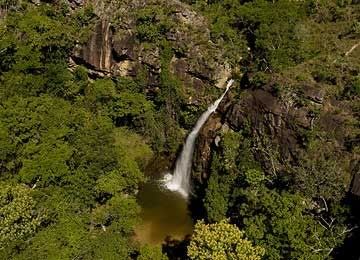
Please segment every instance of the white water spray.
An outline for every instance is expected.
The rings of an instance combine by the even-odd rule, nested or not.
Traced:
[[[233,84],[233,80],[230,80],[227,85],[226,89],[219,99],[218,99],[201,115],[192,131],[188,136],[184,145],[181,153],[176,162],[176,163],[173,175],[167,173],[164,178],[165,186],[168,190],[179,192],[183,197],[187,198],[190,192],[190,177],[192,165],[192,160],[194,149],[195,141],[201,128],[207,120],[211,114],[215,111],[229,89],[232,84]]]

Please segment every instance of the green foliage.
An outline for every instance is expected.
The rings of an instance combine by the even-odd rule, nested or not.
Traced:
[[[10,144],[17,148],[12,152],[17,154],[17,156],[8,157],[9,161],[6,163],[13,166],[7,170],[13,174],[16,167],[17,169],[18,160],[25,160],[24,162],[30,172],[28,174],[32,176],[39,174],[42,175],[41,171],[37,173],[36,166],[32,167],[30,160],[34,156],[45,163],[47,159],[44,155],[51,150],[52,156],[64,161],[69,154],[62,155],[61,152],[67,150],[66,145],[61,139],[69,133],[69,129],[64,122],[67,122],[71,112],[69,105],[64,101],[45,96],[41,98],[12,98],[3,103],[3,108],[0,114],[0,120],[3,126],[3,130],[9,138]],[[54,143],[58,143],[58,147],[54,146],[50,148]],[[48,166],[52,168],[51,163]]]
[[[112,102],[109,102],[108,107],[109,111],[109,115],[115,119],[113,120],[127,120],[131,121],[136,120],[143,119],[147,114],[152,112],[153,105],[145,99],[144,95],[136,93],[124,92],[117,95]]]
[[[114,133],[115,137],[116,154],[121,162],[118,168],[100,177],[97,181],[97,185],[96,187],[100,193],[105,193],[114,195],[118,193],[126,191],[127,193],[131,193],[137,190],[138,184],[144,181],[144,177],[142,171],[153,156],[152,151],[149,146],[145,144],[144,140],[138,135],[125,128],[117,128]],[[132,150],[128,148],[132,146]]]
[[[216,259],[223,260],[227,259],[260,260],[264,253],[264,249],[258,246],[253,246],[251,242],[244,238],[244,233],[238,229],[235,225],[230,224],[225,220],[222,221],[214,224],[205,224],[202,220],[196,223],[193,236],[188,247],[188,256],[192,259]]]
[[[138,249],[131,241],[134,226],[139,222],[140,209],[134,197],[140,183],[144,181],[143,169],[152,156],[152,151],[146,144],[143,138],[132,130],[121,128],[116,130],[112,120],[126,120],[122,124],[134,127],[152,117],[153,104],[145,99],[143,94],[123,91],[119,93],[116,85],[110,79],[102,79],[89,82],[86,68],[78,67],[72,72],[68,68],[67,61],[76,36],[84,35],[80,28],[87,30],[94,18],[91,10],[76,11],[77,18],[72,21],[60,6],[42,5],[36,7],[26,4],[22,13],[9,13],[0,30],[1,37],[0,42],[1,54],[0,101],[0,145],[0,176],[3,181],[0,197],[1,203],[0,211],[1,241],[0,259],[71,259],[75,258],[90,259],[127,259]]]
[[[349,86],[346,87],[344,91],[344,95],[350,98],[355,98],[360,96],[360,76],[356,76],[358,77],[354,77],[349,85]]]
[[[12,242],[25,238],[36,232],[40,225],[43,217],[40,213],[36,211],[36,204],[31,195],[31,189],[22,185],[10,185],[6,183],[1,183],[0,198],[0,250],[2,249]]]
[[[318,198],[322,197],[328,200],[335,201],[339,201],[345,196],[346,190],[346,185],[349,181],[350,177],[347,172],[342,166],[345,163],[334,158],[329,159],[319,153],[319,151],[315,151],[318,153],[317,161],[307,156],[302,160],[300,165],[294,168],[294,176],[295,180],[294,189],[303,193],[305,197]]]
[[[245,172],[245,181],[246,181],[248,185],[252,186],[256,186],[262,183],[265,179],[264,173],[258,170],[254,169],[250,169]]]
[[[10,169],[14,167],[12,160],[14,156],[16,148],[16,146],[12,141],[11,143],[10,134],[7,130],[7,129],[6,125],[2,122],[0,124],[0,146],[2,147],[0,150],[0,171],[1,173],[5,172],[10,171]]]
[[[137,23],[136,25],[137,37],[140,41],[155,42],[159,42],[165,35],[170,29],[172,25],[168,15],[169,10],[158,6],[148,6],[143,9],[137,10]]]
[[[137,259],[138,260],[164,260],[168,259],[162,252],[160,247],[145,245],[140,248],[140,254]]]
[[[137,163],[141,169],[144,169],[152,157],[153,153],[149,146],[146,144],[144,139],[139,135],[125,128],[117,128],[114,133],[115,137],[115,145],[118,149],[117,148],[118,152],[121,157],[128,157],[128,159]],[[130,146],[133,149],[129,149]]]
[[[79,253],[86,244],[90,220],[86,220],[89,216],[87,206],[91,205],[104,216],[103,222],[99,221],[115,233],[121,231],[128,236],[136,223],[139,210],[133,197],[123,198],[125,192],[131,196],[138,189],[138,184],[144,180],[141,170],[152,155],[151,150],[140,137],[126,129],[120,129],[114,133],[113,127],[110,120],[104,117],[93,115],[84,109],[73,106],[67,101],[47,96],[42,97],[12,98],[3,103],[3,109],[0,114],[1,130],[8,137],[5,143],[5,147],[16,147],[15,151],[3,150],[1,164],[4,170],[3,177],[16,179],[34,186],[40,192],[45,192],[52,187],[60,187],[63,194],[61,198],[70,206],[78,208],[77,213],[83,222],[83,227],[76,227],[79,231],[72,230],[75,226],[67,226],[74,222],[61,222],[60,212],[56,205],[62,205],[51,197],[60,195],[52,191],[46,196],[38,196],[39,203],[43,205],[51,212],[54,230],[49,227],[37,234],[28,247],[24,248],[24,255],[30,254],[28,250],[34,247],[43,249],[43,235],[52,239],[54,248],[48,247],[49,251],[41,253],[45,259],[70,256]],[[62,244],[58,238],[65,228],[67,234],[75,239]],[[129,140],[135,146],[133,151],[129,145]],[[66,248],[72,244],[73,250]],[[97,205],[97,201],[101,201],[101,205]],[[69,216],[76,213],[70,212]],[[114,234],[113,239],[117,240]]]
[[[221,142],[221,147],[222,149],[219,154],[214,154],[212,159],[211,168],[211,174],[208,183],[204,200],[204,204],[207,215],[207,220],[211,222],[219,221],[225,218],[229,207],[229,198],[236,178],[239,173],[237,168],[238,158],[237,158],[240,145],[241,134],[229,132],[224,135]]]
[[[242,137],[239,133],[229,132],[224,135],[223,134],[223,139],[221,143],[222,151],[222,157],[224,168],[224,169],[230,173],[233,173],[237,171],[236,166],[238,162],[238,152],[241,146],[242,138]]]
[[[135,198],[127,198],[123,195],[119,194],[114,196],[103,205],[99,206],[92,211],[91,217],[94,225],[99,226],[105,227],[107,231],[117,233],[121,232],[123,234],[131,235],[134,226],[139,223],[139,213],[140,209],[136,202]]]
[[[71,24],[71,20],[60,10],[43,5],[37,8],[29,5],[21,13],[17,12],[10,12],[1,27],[0,32],[1,37],[0,42],[0,53],[1,61],[0,66],[2,75],[0,89],[1,97],[3,98],[15,95],[37,95],[41,93],[50,93],[54,95],[66,97],[72,96],[77,94],[78,90],[77,86],[72,83],[72,75],[67,68],[67,57],[74,45],[76,32],[81,28],[76,28]]]
[[[68,61],[75,44],[83,44],[97,19],[92,6],[88,5],[70,11],[64,3],[41,3],[37,6],[27,1],[2,0],[0,4],[2,18],[0,25],[0,259],[161,259],[166,259],[159,247],[140,246],[132,241],[134,227],[139,221],[140,209],[135,198],[140,184],[146,180],[143,173],[154,152],[175,154],[186,133],[180,127],[190,128],[195,122],[201,106],[187,106],[183,84],[169,68],[174,54],[174,44],[166,41],[166,35],[174,26],[171,21],[175,12],[166,1],[152,1],[134,11],[135,34],[142,47],[159,48],[161,66],[158,90],[149,95],[147,86],[154,75],[150,75],[145,66],[138,68],[136,78],[89,79],[87,69],[81,66],[69,70]],[[251,138],[266,133],[248,128],[241,133],[228,132],[222,135],[219,146],[212,150],[211,171],[203,199],[207,220],[215,224],[198,223],[188,249],[190,259],[260,259],[263,255],[267,259],[331,259],[331,254],[342,242],[349,228],[345,226],[348,214],[342,200],[346,191],[350,169],[347,159],[339,159],[343,153],[320,152],[302,157],[289,169],[285,168],[270,180],[267,164],[258,150],[261,140]],[[359,34],[358,7],[353,1],[314,1],[265,0],[243,1],[234,0],[218,1],[201,1],[186,1],[205,15],[210,29],[211,48],[221,48],[223,57],[234,67],[248,72],[250,87],[282,86],[277,76],[299,75],[288,86],[311,84],[326,88],[327,95],[337,92],[336,102],[348,101],[346,113],[357,110],[356,102],[359,95],[359,84],[357,54],[343,55],[356,41]],[[332,130],[325,134],[311,130],[311,138],[323,137],[328,143]],[[353,131],[346,138],[355,144],[357,131]],[[187,59],[185,48],[180,46],[176,53]],[[225,221],[229,216],[243,231]],[[282,89],[274,87],[278,98],[282,98]],[[307,148],[317,145],[311,141],[307,144]],[[347,152],[356,152],[356,144]],[[244,232],[256,245],[244,238]],[[273,77],[270,72],[280,72]],[[293,173],[290,183],[289,172]],[[290,71],[292,66],[296,73]]]
[[[81,28],[84,27],[91,26],[93,23],[96,16],[92,5],[87,4],[84,8],[77,9],[75,13],[74,19],[77,24],[77,27]]]
[[[98,79],[91,85],[90,86],[88,90],[89,91],[89,95],[94,97],[96,101],[101,102],[106,102],[112,99],[116,94],[115,86],[113,82],[109,79]]]
[[[160,83],[160,93],[157,97],[156,101],[159,105],[163,106],[170,115],[174,115],[178,114],[181,110],[181,106],[184,102],[184,95],[182,91],[182,84],[170,70],[170,62],[173,55],[173,52],[168,42],[164,41],[162,44],[161,64]]]
[[[268,75],[266,73],[262,72],[257,72],[251,77],[250,82],[252,86],[259,88],[263,87],[268,81]]]
[[[229,214],[229,210],[233,203],[231,195],[235,186],[241,184],[243,187],[247,183],[255,186],[259,184],[263,181],[264,177],[248,146],[249,146],[248,140],[243,137],[240,133],[229,132],[223,135],[220,145],[220,149],[219,153],[214,153],[211,164],[211,174],[208,183],[204,200],[204,204],[206,211],[208,221],[212,222],[222,220]]]
[[[41,61],[47,61],[53,59],[58,59],[65,58],[65,56],[72,46],[74,28],[64,22],[66,18],[61,16],[62,14],[42,6],[41,8],[35,8],[29,7],[23,14],[17,14],[11,13],[7,20],[7,29],[13,33],[9,33],[8,37],[15,38],[18,49],[15,55],[16,64],[15,68],[22,70],[30,69],[28,65],[39,62],[39,60],[27,60],[31,57],[36,57],[41,59]],[[21,34],[25,34],[27,37],[20,37]],[[4,39],[5,41],[10,38]]]
[[[239,33],[236,27],[233,25],[237,23],[238,16],[236,12],[239,7],[238,1],[227,1],[223,3],[216,1],[195,1],[198,9],[202,10],[211,21],[210,30],[211,28],[210,35],[212,40],[216,43],[221,46],[225,53],[225,56],[229,62],[235,65],[248,55],[246,51],[247,47],[246,48],[247,44],[245,35]],[[213,3],[213,4],[206,5],[206,2]]]
[[[238,206],[238,214],[245,232],[249,239],[256,242],[254,244],[264,247],[266,251],[265,255],[266,259],[326,259],[331,249],[340,244],[344,234],[341,233],[343,226],[340,222],[332,223],[331,228],[314,219],[311,215],[307,214],[307,207],[309,207],[309,201],[297,194],[292,194],[285,192],[279,193],[263,186],[256,189],[252,188],[242,189],[238,189],[235,193],[241,202]]]
[[[225,218],[228,210],[229,204],[229,199],[231,188],[233,184],[233,180],[225,176],[221,176],[216,172],[213,171],[211,174],[206,191],[206,194],[204,200],[204,205],[206,209],[207,219],[211,222],[219,221]],[[220,164],[220,161],[218,161],[218,158],[214,158],[213,164],[215,163]]]
[[[178,122],[180,121],[179,115],[181,115],[182,107],[184,103],[184,96],[181,83],[171,71],[169,67],[173,52],[169,43],[162,40],[161,45],[162,49],[161,58],[160,87],[160,93],[158,93],[154,100],[155,109],[159,110],[152,118],[148,118],[148,130],[146,130],[152,134],[152,139],[155,140],[155,149],[159,151],[164,151],[176,152],[184,137]]]
[[[250,46],[259,52],[259,63],[263,66],[271,66],[278,69],[293,65],[299,63],[306,57],[306,53],[301,47],[301,36],[297,30],[296,25],[304,15],[304,11],[301,7],[301,3],[294,1],[280,0],[282,1],[272,1],[258,0],[246,3],[239,8],[238,14],[241,18],[244,28],[249,36],[254,39],[254,46]],[[260,60],[261,58],[265,58],[265,60]]]
[[[86,219],[84,217],[78,216],[65,215],[58,218],[57,224],[51,226],[46,229],[42,230],[31,242],[29,246],[19,258],[25,258],[25,256],[30,255],[41,257],[43,258],[54,259],[58,257],[62,257],[64,258],[74,256],[81,250],[82,242],[86,237],[85,224]],[[48,245],[42,253],[43,247],[40,243],[44,243]]]
[[[181,124],[184,128],[189,129],[193,127],[196,123],[197,120],[201,114],[201,111],[199,107],[192,105],[188,105],[184,108],[182,108],[180,118],[179,120]]]

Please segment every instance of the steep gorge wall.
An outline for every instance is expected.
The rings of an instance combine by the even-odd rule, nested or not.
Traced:
[[[171,28],[164,36],[174,53],[170,61],[170,71],[183,83],[183,87],[189,103],[196,103],[200,100],[212,101],[206,99],[205,92],[214,87],[222,88],[231,74],[231,69],[223,57],[223,51],[212,43],[210,39],[210,33],[206,19],[192,10],[187,5],[177,1],[139,1],[133,0],[119,3],[115,2],[105,5],[97,1],[93,1],[98,20],[88,41],[84,44],[79,44],[75,49],[72,56],[72,63],[84,65],[89,68],[92,77],[101,77],[108,76],[135,77],[139,71],[146,71],[149,81],[149,88],[155,88],[159,83],[159,75],[161,71],[161,60],[162,50],[157,42],[146,42],[139,40],[137,29],[137,18],[140,12],[148,7],[155,8],[168,8],[160,14],[156,14],[154,24],[164,21],[171,23]]]
[[[347,100],[338,100],[322,86],[304,85],[296,89],[281,89],[279,94],[275,91],[273,83],[269,83],[260,88],[254,86],[241,91],[241,94],[236,96],[232,92],[219,109],[217,117],[211,118],[200,133],[197,152],[195,156],[194,181],[200,183],[205,183],[208,177],[212,154],[210,149],[217,149],[217,145],[220,141],[223,134],[229,131],[249,131],[252,141],[252,147],[257,159],[268,174],[287,172],[293,167],[301,166],[303,158],[311,158],[315,163],[324,154],[331,160],[337,160],[342,170],[342,183],[337,185],[344,185],[355,194],[359,194],[359,154],[352,151],[356,145],[358,139],[357,114]],[[310,146],[314,146],[315,154],[308,152]],[[278,83],[283,79],[277,79]]]

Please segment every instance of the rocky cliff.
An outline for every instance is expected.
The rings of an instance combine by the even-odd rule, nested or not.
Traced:
[[[335,160],[341,165],[338,171],[340,179],[338,185],[342,185],[355,194],[359,195],[359,155],[356,151],[359,143],[359,130],[358,125],[359,117],[357,104],[346,99],[336,97],[332,91],[334,87],[328,84],[313,82],[294,83],[285,87],[285,82],[289,83],[289,79],[275,74],[268,82],[260,87],[256,87],[250,83],[243,85],[243,90],[237,95],[233,91],[220,107],[218,116],[211,119],[201,132],[198,143],[199,147],[196,156],[195,178],[202,183],[207,179],[212,155],[210,147],[217,150],[217,144],[220,140],[222,135],[228,131],[247,131],[252,141],[252,147],[257,159],[269,175],[278,174],[288,174],[293,167],[303,167],[305,158],[310,158],[316,162],[325,155],[328,160]]]
[[[193,103],[200,99],[204,99],[204,93],[215,86],[220,88],[224,86],[226,81],[231,76],[231,69],[223,57],[223,50],[210,41],[210,33],[207,20],[185,4],[175,0],[171,1],[152,0],[147,2],[133,0],[129,1],[115,2],[105,5],[97,1],[92,2],[98,20],[86,44],[78,44],[73,53],[71,62],[84,65],[89,68],[93,77],[115,76],[128,77],[135,77],[139,71],[145,71],[149,79],[149,88],[158,85],[159,77],[161,70],[161,43],[156,40],[157,29],[166,34],[165,38],[170,44],[174,54],[170,59],[170,70],[182,83],[189,103]],[[148,10],[160,9],[158,13],[148,12]],[[71,6],[76,6],[81,4],[71,2]],[[152,28],[153,24],[158,24],[159,28]],[[146,19],[151,19],[151,24],[147,23]]]

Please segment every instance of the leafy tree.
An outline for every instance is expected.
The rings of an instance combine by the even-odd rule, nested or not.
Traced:
[[[133,244],[127,237],[121,236],[117,232],[112,232],[112,233],[100,231],[102,233],[98,233],[96,237],[91,237],[85,248],[88,250],[84,252],[83,257],[86,259],[132,259],[133,255],[136,254],[138,247]]]
[[[239,8],[237,13],[241,27],[243,27],[250,40],[250,47],[254,48],[260,63],[265,61],[260,59],[266,59],[264,66],[270,66],[278,69],[293,65],[303,61],[307,54],[302,48],[301,43],[301,39],[302,35],[296,30],[296,26],[305,15],[301,3],[287,0],[273,1],[257,0],[246,3]]]
[[[100,227],[100,226],[110,232],[118,233],[122,233],[124,235],[128,235],[132,233],[134,225],[139,223],[139,211],[140,209],[136,202],[135,198],[126,198],[126,195],[118,194],[114,196],[103,205],[100,205],[92,211],[92,220],[94,225]]]
[[[156,246],[157,247],[153,246],[145,245],[140,247],[140,254],[137,259],[138,260],[164,260],[168,259],[162,252],[161,248]]]
[[[254,169],[250,169],[245,172],[245,180],[248,185],[252,186],[256,186],[261,184],[265,179],[264,173],[258,170]]]
[[[157,42],[161,40],[162,36],[163,36],[170,30],[171,26],[171,22],[168,16],[169,9],[163,7],[155,6],[151,6],[151,5],[137,11],[137,25],[136,23],[137,38],[141,41],[153,42]]]
[[[145,121],[153,118],[153,104],[146,100],[144,93],[134,91],[119,91],[111,79],[89,81],[86,68],[78,67],[73,71],[69,71],[67,62],[76,38],[84,36],[84,27],[91,26],[94,17],[91,10],[78,11],[68,14],[61,4],[42,4],[36,7],[32,4],[24,3],[20,13],[10,11],[0,25],[0,146],[0,177],[3,182],[0,194],[0,259],[129,259],[131,255],[136,255],[139,246],[132,242],[133,227],[139,222],[139,207],[134,196],[140,183],[144,181],[143,170],[153,154],[143,138],[132,129],[116,129],[110,117],[124,121],[122,125],[129,125],[141,133]]]
[[[234,181],[234,177],[226,175],[221,175],[221,173],[214,171],[212,171],[208,184],[206,191],[206,194],[204,200],[204,204],[206,211],[208,221],[212,222],[221,220],[225,218],[229,207],[229,199]],[[221,161],[216,155],[212,162],[212,167],[221,165]]]
[[[119,94],[108,104],[108,108],[109,114],[113,119],[117,125],[126,125],[135,126],[132,124],[142,124],[146,116],[152,113],[153,107],[152,103],[146,100],[143,94],[134,93],[128,92],[124,92]]]
[[[15,148],[12,152],[13,156],[6,156],[2,162],[13,166],[7,169],[6,173],[17,173],[19,169],[18,163],[23,162],[27,170],[26,177],[27,181],[31,182],[36,180],[39,176],[44,174],[44,179],[46,174],[57,175],[52,172],[44,173],[47,171],[58,170],[49,164],[45,165],[48,161],[47,154],[54,159],[60,164],[64,163],[71,153],[70,149],[64,139],[69,133],[70,129],[66,125],[71,117],[71,109],[67,102],[47,96],[39,98],[12,98],[3,103],[3,108],[0,113],[0,120],[4,134],[8,136],[7,143]],[[30,158],[37,158],[37,162],[31,160]],[[41,168],[40,164],[44,164],[45,168]]]
[[[104,103],[109,101],[113,99],[116,94],[115,84],[109,79],[98,79],[92,84],[90,86],[88,90],[90,96],[94,97],[96,101]]]
[[[7,130],[6,124],[2,122],[0,122],[0,147],[2,147],[0,150],[0,176],[2,176],[4,172],[8,172],[9,171],[14,167],[13,162],[13,157],[14,159],[16,149],[16,145],[12,142],[10,138],[10,134]]]
[[[153,155],[153,152],[146,142],[144,138],[138,134],[135,133],[129,129],[125,128],[118,128],[114,130],[115,145],[117,148],[118,153],[121,158],[126,157],[135,162],[136,162],[141,170],[144,169],[151,159]],[[131,149],[128,148],[131,147]]]
[[[287,192],[278,193],[276,190],[272,190],[262,186],[237,189],[234,194],[237,198],[237,217],[239,222],[247,236],[258,245],[264,247],[266,251],[265,255],[266,259],[325,259],[331,253],[332,249],[341,243],[344,235],[342,231],[344,227],[340,219],[329,226],[327,220],[330,216],[325,216],[318,221],[308,212],[310,205],[310,201],[302,197],[298,194],[291,194]]]
[[[207,220],[211,222],[216,221],[220,221],[226,217],[232,204],[231,195],[235,185],[245,185],[245,179],[250,178],[254,178],[257,176],[249,176],[249,173],[258,172],[257,168],[259,168],[258,164],[255,161],[252,154],[249,150],[248,143],[241,134],[237,133],[229,132],[222,136],[222,140],[219,144],[219,151],[213,154],[213,157],[211,163],[211,174],[208,183],[204,200],[204,204],[206,211]],[[252,167],[256,167],[256,169],[250,168]]]
[[[239,1],[216,1],[196,0],[198,1],[193,1],[196,7],[202,11],[207,17],[211,21],[210,26],[210,35],[213,42],[214,42],[223,48],[225,56],[228,61],[235,66],[244,58],[248,56],[247,50],[247,46],[246,35],[240,33],[236,25],[239,15],[238,17],[237,11],[241,6]]]
[[[0,198],[0,250],[7,246],[8,244],[17,240],[22,239],[34,234],[41,224],[43,216],[36,210],[36,204],[34,200],[31,196],[31,189],[23,185],[18,184],[16,185],[10,185],[7,183],[1,183]]]
[[[192,259],[220,259],[218,260],[227,259],[245,259],[260,260],[264,253],[264,249],[258,246],[253,246],[251,242],[244,237],[244,233],[238,229],[235,225],[229,224],[226,220],[220,221],[222,222],[211,224],[205,224],[202,220],[196,223],[193,236],[188,247],[188,256]]]
[[[340,201],[345,195],[346,186],[349,181],[350,177],[346,171],[342,168],[343,162],[334,158],[325,159],[323,155],[321,155],[315,160],[307,156],[302,160],[299,166],[294,167],[294,179],[295,177],[294,189],[302,192],[306,197],[315,198],[323,197],[327,200],[334,201]]]
[[[24,5],[25,9],[21,12],[10,12],[1,28],[0,33],[2,36],[0,40],[0,53],[2,61],[0,64],[2,76],[0,90],[5,98],[14,95],[34,95],[45,92],[60,96],[67,96],[72,95],[77,92],[76,86],[71,83],[72,77],[71,73],[67,70],[67,58],[75,42],[75,33],[77,30],[60,10],[43,5],[37,8],[31,5]]]

